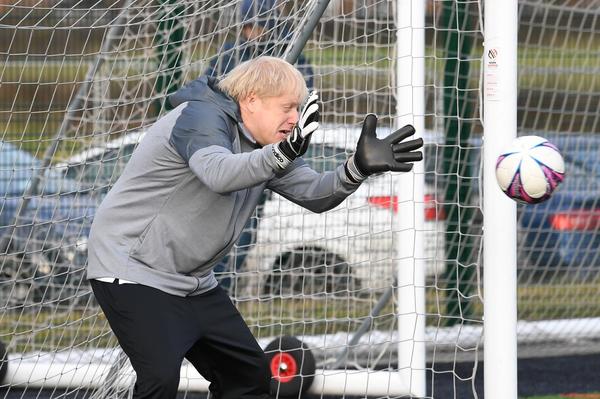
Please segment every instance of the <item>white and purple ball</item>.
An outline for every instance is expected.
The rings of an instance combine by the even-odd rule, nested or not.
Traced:
[[[496,164],[496,176],[498,184],[505,194],[516,201],[531,204],[539,203],[548,199],[564,178],[565,172],[564,160],[557,147],[544,138],[537,136],[523,136],[515,139],[510,145],[498,158]]]

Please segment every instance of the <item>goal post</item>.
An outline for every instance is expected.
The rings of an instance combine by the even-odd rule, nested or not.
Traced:
[[[496,182],[495,173],[496,161],[500,153],[517,135],[517,52],[518,0],[485,0],[485,39],[483,77],[484,118],[483,170],[484,256],[484,364],[494,366],[484,368],[485,397],[493,399],[517,398],[517,278],[516,239],[517,228],[516,203],[503,194]]]
[[[425,297],[424,220],[424,168],[422,163],[415,163],[412,171],[401,176],[397,187],[398,203],[397,225],[398,231],[397,305],[398,319],[398,372],[410,389],[411,394],[417,397],[426,397],[426,383],[425,319],[426,315]],[[425,110],[425,2],[418,0],[401,0],[396,3],[397,42],[396,63],[396,115],[395,128],[399,128],[410,123],[415,127],[416,137],[423,137]]]

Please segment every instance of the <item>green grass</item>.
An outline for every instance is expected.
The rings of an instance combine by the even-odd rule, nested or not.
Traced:
[[[9,345],[10,351],[19,353],[57,348],[64,348],[107,347],[116,345],[104,316],[96,310],[92,309],[86,311],[72,310],[67,308],[63,309],[56,305],[53,310],[51,307],[41,309],[33,307],[19,311],[13,311],[0,314],[0,340]]]
[[[564,399],[564,396],[558,395],[553,395],[549,396],[542,396],[524,397],[520,399]]]
[[[0,97],[6,99],[0,105],[0,136],[2,140],[23,140],[27,149],[35,152],[37,145],[34,141],[50,137],[58,130],[69,101],[86,75],[90,59],[72,57],[64,62],[23,61],[9,61],[0,66]],[[392,58],[395,54],[393,45],[366,45],[355,44],[346,46],[330,45],[322,48],[308,47],[305,53],[315,67],[342,68],[344,73],[326,74],[316,80],[323,87],[324,97],[337,98],[341,95],[355,95],[355,91],[366,91],[385,95],[393,84]],[[596,93],[600,91],[600,81],[597,77],[598,62],[592,49],[600,46],[581,43],[564,44],[557,48],[545,47],[524,47],[519,50],[519,88],[541,90],[545,92]],[[130,59],[107,63],[100,68],[99,76],[112,76],[110,85],[113,95],[120,93],[122,80],[129,80],[129,91],[136,92],[142,78],[154,79],[155,61],[140,52],[131,51],[127,53]],[[425,56],[426,68],[436,75],[429,74],[428,85],[441,85],[445,62],[443,49],[428,47]],[[206,66],[202,60],[205,54],[213,54],[205,45],[199,45],[189,61],[188,80],[202,73]],[[481,64],[478,58],[474,58],[470,65],[472,79],[470,85],[473,90],[477,88]],[[367,106],[357,98],[339,107],[359,108]],[[69,156],[61,149],[57,157]],[[370,67],[369,73],[355,67]],[[569,122],[569,114],[559,117]],[[329,107],[337,108],[339,101]],[[78,132],[90,133],[84,128]],[[42,140],[40,147],[46,146]]]
[[[520,286],[518,289],[518,314],[520,319],[533,320],[555,319],[564,317],[573,318],[600,317],[600,284],[596,281],[585,283],[576,283],[566,280],[550,284],[543,284],[528,286]]]
[[[600,393],[583,393],[581,394],[571,393],[569,394],[548,395],[544,396],[536,396],[524,397],[520,399],[600,399]]]
[[[333,334],[339,332],[355,331],[370,312],[379,295],[373,293],[367,298],[310,298],[270,299],[239,301],[237,305],[256,337],[267,337],[284,334],[301,335]],[[104,318],[96,309],[74,310],[57,306],[0,313],[0,341],[11,342],[23,351],[46,346],[58,347],[85,346],[91,341],[91,346],[102,346],[111,344],[108,326]],[[600,287],[592,283],[572,285],[541,285],[519,288],[519,319],[536,320],[600,316]],[[434,326],[446,319],[443,291],[432,289],[427,290],[428,324]],[[384,330],[394,329],[397,318],[394,314],[394,307],[390,302],[373,322],[375,329]],[[472,318],[480,323],[483,304],[476,298],[472,301],[473,311]]]
[[[41,154],[60,125],[69,101],[86,75],[91,58],[71,56],[62,60],[56,57],[47,62],[10,60],[0,66],[0,98],[7,99],[0,103],[0,140],[19,141],[23,148],[35,154]],[[395,55],[394,44],[364,44],[348,42],[344,45],[322,44],[318,47],[309,44],[304,53],[316,69],[323,67],[324,75],[316,78],[316,83],[323,88],[323,99],[334,100],[328,106],[330,111],[343,112],[366,112],[367,100],[363,97],[355,96],[357,92],[378,93],[379,109],[393,108],[393,101],[386,97],[394,84],[392,59]],[[556,93],[555,103],[576,101],[574,93],[581,93],[586,96],[600,92],[600,81],[597,77],[598,61],[593,55],[600,51],[600,42],[593,37],[584,36],[574,39],[564,39],[555,47],[522,44],[519,50],[519,88],[535,90],[537,94],[530,100],[537,105],[542,99],[540,92],[546,93],[544,100],[549,102],[551,93]],[[117,97],[121,91],[121,81],[128,81],[128,91],[135,94],[144,86],[148,87],[142,96],[147,96],[155,76],[156,61],[139,50],[129,50],[126,57],[117,62],[111,61],[100,67],[99,77],[111,76],[110,87],[112,97]],[[445,62],[443,47],[428,46],[425,52],[425,65],[429,72],[427,83],[430,93],[442,84]],[[214,48],[200,41],[194,48],[188,62],[187,81],[200,74],[206,69],[205,57],[214,55]],[[550,122],[577,129],[582,119],[589,122],[580,128],[586,131],[591,120],[573,114],[555,113],[543,107],[535,114]],[[64,159],[85,145],[85,138],[68,139],[60,145],[54,160]],[[469,65],[471,74],[470,89],[478,90],[481,62],[475,54]],[[104,126],[94,127],[90,122],[93,116],[87,116],[87,124],[78,128],[78,134],[89,135],[97,129],[104,130]],[[142,101],[137,107],[149,107],[149,101]],[[90,103],[88,107],[100,108],[98,103]],[[348,96],[348,100],[339,101],[340,96]],[[139,83],[144,79],[148,80],[145,85]],[[340,70],[344,73],[326,73]],[[474,48],[481,48],[479,43]]]

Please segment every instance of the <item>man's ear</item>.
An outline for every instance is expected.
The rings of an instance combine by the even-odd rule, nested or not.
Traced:
[[[240,107],[244,109],[248,112],[253,114],[256,110],[257,105],[258,101],[258,98],[255,93],[251,92],[249,95],[240,101]]]

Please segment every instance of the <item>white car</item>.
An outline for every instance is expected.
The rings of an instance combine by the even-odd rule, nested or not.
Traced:
[[[368,178],[359,189],[333,210],[320,214],[313,213],[273,193],[259,213],[260,219],[256,233],[256,243],[249,248],[234,248],[234,259],[243,251],[249,251],[243,269],[237,271],[246,281],[237,287],[247,287],[246,294],[252,296],[258,294],[262,296],[340,294],[367,292],[374,289],[384,289],[393,283],[397,262],[398,229],[396,219],[403,216],[398,214],[399,202],[397,190],[401,189],[399,182],[399,174],[386,173]],[[331,170],[343,162],[353,152],[360,133],[359,129],[326,126],[320,131],[315,133],[305,159],[316,171]],[[441,273],[445,267],[444,258],[444,213],[440,205],[436,205],[436,195],[431,185],[425,184],[424,258],[427,275],[431,276]],[[390,132],[382,129],[377,134],[384,135]]]
[[[357,293],[362,290],[384,288],[392,283],[397,260],[394,224],[398,208],[398,174],[385,173],[366,180],[357,191],[336,208],[322,214],[316,214],[302,208],[274,193],[270,193],[262,208],[254,214],[260,218],[249,245],[233,247],[229,264],[241,264],[235,272],[239,296],[340,293]],[[55,166],[66,171],[67,176],[88,185],[103,196],[120,175],[136,146],[144,136],[144,132],[133,132],[99,146],[89,148]],[[305,159],[317,171],[331,170],[346,160],[347,156],[353,152],[359,135],[359,129],[325,125],[320,131],[315,133]],[[425,184],[425,263],[428,276],[435,275],[443,270],[444,233],[443,211],[436,203],[432,185]],[[433,145],[426,148],[426,159],[430,149],[435,150]],[[390,133],[383,130],[378,131],[379,135]],[[433,169],[426,167],[426,172]]]

